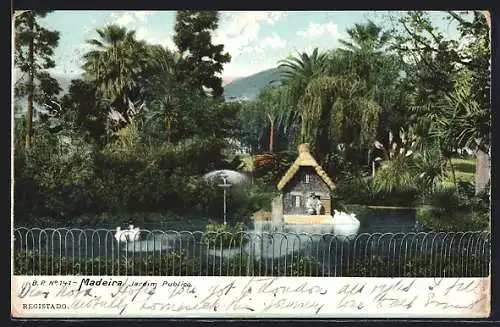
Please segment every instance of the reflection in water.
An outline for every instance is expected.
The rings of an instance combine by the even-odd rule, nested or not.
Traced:
[[[268,258],[274,258],[291,255],[300,252],[317,250],[317,243],[327,244],[325,238],[334,238],[342,242],[354,239],[358,233],[360,224],[354,214],[349,214],[335,210],[335,214],[328,223],[318,224],[277,224],[270,221],[254,221],[254,229],[246,231],[249,241],[241,247],[237,244],[224,248],[213,244],[208,247],[207,254],[218,257],[228,258],[236,254],[246,253],[257,257]],[[138,252],[161,251],[172,249],[181,248],[182,239],[176,234],[162,234],[149,234],[147,239],[132,240],[125,243],[122,247],[130,252]],[[185,247],[193,246],[198,247],[192,240],[184,243]]]
[[[171,241],[175,239],[175,235],[161,234],[152,234],[150,238],[135,240],[130,242],[126,242],[123,247],[125,249],[129,252],[145,252],[162,251],[170,249],[171,245],[169,244],[169,240]]]

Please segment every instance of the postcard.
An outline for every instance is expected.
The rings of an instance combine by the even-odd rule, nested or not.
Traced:
[[[490,147],[490,15],[483,11],[233,11],[102,11],[23,10],[13,12],[12,203],[11,317],[15,319],[40,318],[209,318],[484,318],[490,315],[491,290]]]

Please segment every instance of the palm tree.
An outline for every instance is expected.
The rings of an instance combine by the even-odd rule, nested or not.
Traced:
[[[445,104],[439,108],[439,114],[433,122],[430,130],[432,135],[452,146],[456,149],[459,148],[466,148],[473,149],[476,153],[476,193],[480,193],[487,184],[490,178],[489,174],[490,166],[488,159],[490,139],[490,109],[481,107],[478,101],[475,100],[472,88],[469,81],[463,79],[458,81],[454,91],[445,97]],[[449,158],[449,163],[452,169],[451,158]]]
[[[338,50],[346,55],[345,60],[349,71],[354,72],[359,76],[364,78],[370,85],[376,86],[375,81],[379,72],[381,72],[382,60],[383,55],[381,51],[390,39],[390,34],[371,21],[365,24],[357,24],[352,28],[346,30],[350,40],[338,40],[345,47]]]
[[[287,103],[288,115],[284,121],[285,126],[284,127],[285,132],[296,122],[297,116],[296,108],[300,98],[304,93],[307,86],[311,80],[326,73],[328,61],[328,54],[319,52],[318,48],[315,48],[311,54],[304,52],[300,53],[296,56],[291,56],[284,60],[280,60],[278,68],[280,69],[281,79],[283,86],[282,95],[284,96],[283,101]]]
[[[134,31],[130,31],[125,28],[115,25],[109,25],[102,29],[96,29],[99,38],[89,40],[86,42],[96,48],[88,52],[84,56],[85,61],[83,68],[85,71],[85,77],[96,85],[106,101],[110,104],[117,106],[120,111],[125,111],[127,107],[127,98],[134,100],[136,90],[140,80],[140,75],[144,67],[145,53],[144,43],[136,40]]]
[[[367,52],[380,52],[390,39],[392,35],[387,31],[383,31],[383,29],[370,20],[365,24],[355,24],[353,28],[347,29],[347,33],[349,36],[351,41],[345,40],[339,40],[341,44],[345,46],[347,51],[354,52],[360,51]]]
[[[177,128],[174,126],[180,122],[180,113],[182,100],[184,92],[177,79],[178,65],[181,56],[177,52],[172,52],[166,48],[158,45],[147,47],[148,55],[148,62],[143,73],[143,84],[141,90],[141,95],[145,100],[149,111],[147,119],[148,123],[163,121],[165,137],[168,143],[172,143],[172,138]]]
[[[381,107],[379,121],[377,129],[377,137],[386,143],[389,131],[397,132],[401,126],[400,116],[406,109],[402,88],[404,84],[401,73],[405,67],[401,58],[386,50],[392,35],[368,19],[368,22],[363,24],[355,24],[353,28],[347,29],[348,39],[339,41],[344,46],[331,54],[329,72],[344,71],[344,74],[355,74],[365,82],[365,97],[370,98]]]
[[[282,80],[285,84],[292,81],[299,81],[307,85],[307,84],[311,79],[320,74],[324,73],[327,62],[327,53],[320,53],[316,47],[310,55],[305,52],[300,53],[297,57],[291,56],[284,60],[280,60],[278,67],[282,70],[281,74]]]

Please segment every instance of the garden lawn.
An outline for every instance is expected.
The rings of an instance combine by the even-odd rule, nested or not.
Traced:
[[[469,182],[474,183],[475,181],[475,166],[476,164],[474,159],[453,158],[451,161],[454,168],[457,181]],[[450,181],[452,177],[450,169],[448,167],[448,174]]]

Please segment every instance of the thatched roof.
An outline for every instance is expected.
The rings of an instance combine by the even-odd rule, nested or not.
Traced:
[[[308,166],[314,168],[316,172],[322,179],[331,189],[335,188],[335,185],[325,172],[312,156],[310,153],[308,144],[299,144],[298,149],[299,155],[295,161],[292,165],[284,175],[278,184],[278,190],[282,190],[292,179],[298,171],[300,167]]]

